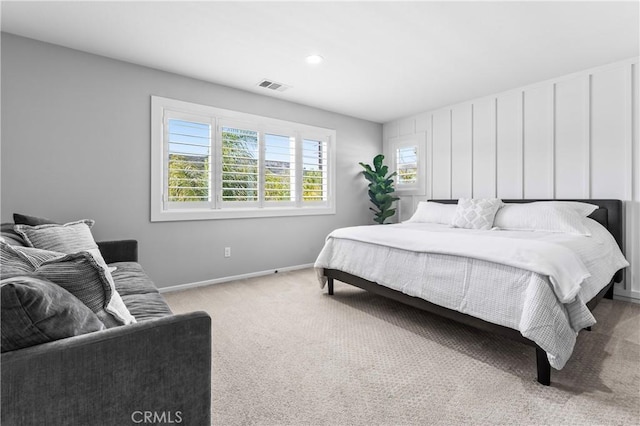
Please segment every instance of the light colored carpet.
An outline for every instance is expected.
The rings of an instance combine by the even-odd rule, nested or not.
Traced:
[[[175,313],[205,310],[212,316],[212,416],[214,425],[319,425],[542,424],[640,424],[640,305],[619,301],[604,300],[594,311],[598,323],[590,333],[582,331],[571,359],[562,371],[551,370],[552,387],[540,386],[535,380],[535,352],[533,348],[466,327],[336,281],[335,296],[320,290],[312,268],[165,294]]]

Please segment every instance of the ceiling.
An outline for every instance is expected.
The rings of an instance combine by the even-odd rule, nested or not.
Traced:
[[[639,2],[581,1],[557,2],[460,2],[456,1],[404,2],[188,2],[184,1],[162,2],[3,2],[1,13],[2,31],[257,93],[382,123],[398,118],[639,55]],[[287,91],[279,92],[257,87],[264,78],[291,86]],[[311,54],[323,55],[325,61],[318,65],[308,65],[304,59]]]

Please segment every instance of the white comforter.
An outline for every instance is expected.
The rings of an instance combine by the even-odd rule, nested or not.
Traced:
[[[545,232],[481,231],[458,229],[436,224],[410,223],[342,228],[330,234],[315,264],[323,287],[325,282],[322,273],[323,268],[338,269],[408,294],[494,323],[517,329],[547,352],[551,367],[562,369],[572,352],[579,329],[595,324],[595,320],[583,302],[591,299],[606,285],[617,270],[628,265],[610,233],[595,221],[588,220],[587,226],[592,233],[591,237]]]

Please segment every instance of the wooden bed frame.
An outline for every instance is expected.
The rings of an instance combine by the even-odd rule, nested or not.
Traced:
[[[328,279],[328,294],[334,295],[334,279],[339,281],[356,286],[368,291],[438,315],[476,328],[503,336],[526,344],[535,347],[536,351],[537,377],[538,382],[544,385],[550,385],[550,366],[546,352],[539,347],[536,343],[522,336],[518,330],[494,324],[469,315],[433,304],[423,299],[411,296],[339,270],[331,269],[325,269],[324,274]],[[518,200],[502,200],[507,203],[524,203],[536,201],[578,201],[598,205],[599,209],[593,212],[589,217],[597,221],[609,230],[622,250],[623,221],[622,210],[623,206],[621,200],[600,199],[546,200],[520,199]],[[623,271],[619,270],[608,284],[591,300],[586,305],[592,311],[602,298],[613,299],[613,283],[622,281]],[[452,204],[457,203],[457,200],[431,200],[439,203]]]

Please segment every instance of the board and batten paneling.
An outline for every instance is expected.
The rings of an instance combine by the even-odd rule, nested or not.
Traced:
[[[484,98],[473,103],[473,121],[472,130],[473,144],[472,148],[473,156],[473,176],[472,189],[473,197],[479,198],[496,197],[496,155],[495,98]]]
[[[589,157],[590,153],[589,130],[589,109],[588,104],[590,76],[581,76],[560,82],[555,85],[555,194],[557,198],[575,198],[579,195],[583,198],[589,198],[590,192],[589,174],[590,168]]]
[[[496,143],[496,179],[497,196],[501,198],[522,198],[523,194],[523,133],[522,129],[523,99],[521,91],[515,91],[497,96]]]
[[[452,156],[451,161],[452,172],[451,175],[451,194],[452,198],[466,198],[471,197],[473,190],[473,154],[472,145],[473,141],[472,120],[472,106],[470,103],[456,106],[451,109],[452,130],[451,149]]]
[[[432,163],[433,175],[439,178],[432,181],[432,192],[434,198],[451,198],[451,115],[449,110],[442,110],[433,114],[432,127]]]
[[[553,156],[553,85],[542,85],[523,90],[524,104],[524,130],[524,170],[523,174],[524,186],[524,198],[554,198],[553,189],[553,165],[554,161]]]
[[[402,197],[398,220],[408,220],[419,201],[434,198],[486,197],[519,198],[611,198],[624,200],[625,206],[625,254],[632,266],[625,272],[625,281],[616,286],[616,296],[640,302],[640,148],[638,140],[639,92],[638,57],[594,68],[500,93],[421,113],[384,124],[384,142],[410,130],[428,135],[424,161],[427,166],[425,193]]]
[[[629,69],[620,67],[592,74],[591,76],[591,196],[595,198],[607,197],[625,199],[628,195],[628,188],[631,183],[627,179],[627,161],[631,154],[626,149],[630,141],[626,141],[627,125],[626,109],[630,107],[627,103],[627,82],[626,75]]]

